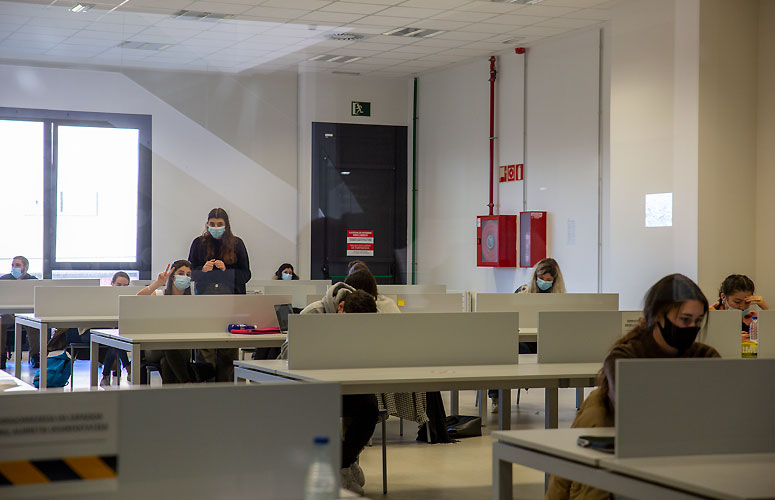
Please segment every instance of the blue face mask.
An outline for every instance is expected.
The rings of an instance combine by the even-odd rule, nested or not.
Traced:
[[[536,284],[538,288],[542,291],[546,291],[550,289],[553,285],[553,282],[547,281],[545,281],[539,278],[536,278]]]
[[[208,227],[208,230],[212,237],[216,239],[220,239],[224,234],[226,229],[225,226],[221,226],[223,227]]]
[[[179,290],[183,291],[189,288],[191,280],[189,276],[180,275],[176,275],[174,281],[174,286]]]
[[[294,275],[286,273],[282,273],[282,280],[292,280]]]
[[[23,269],[14,267],[13,269],[12,267],[11,273],[14,278],[17,279],[22,276],[22,270]]]

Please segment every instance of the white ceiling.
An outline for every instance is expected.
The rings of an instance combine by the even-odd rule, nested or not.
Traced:
[[[77,0],[25,0],[20,1],[0,1],[0,62],[23,62],[46,64],[227,72],[232,73],[292,70],[329,72],[339,71],[381,76],[402,77],[435,69],[520,46],[529,46],[538,40],[597,25],[608,19],[609,9],[617,0],[546,0],[534,6],[479,0],[218,0],[81,0],[96,6],[84,13],[70,12]],[[428,39],[381,35],[387,31],[401,27],[429,28],[445,31]],[[234,15],[229,19],[214,21],[175,19],[172,14],[181,9]],[[163,50],[147,50],[116,47],[123,40],[170,45]],[[321,53],[363,58],[349,63],[308,61]],[[364,39],[353,42],[328,40],[325,36],[343,32],[353,32],[365,35]],[[501,42],[513,38],[519,39],[505,44]]]

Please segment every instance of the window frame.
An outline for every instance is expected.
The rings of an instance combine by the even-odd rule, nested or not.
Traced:
[[[151,273],[152,224],[152,115],[70,111],[0,107],[0,120],[34,121],[43,122],[44,128],[44,161],[43,181],[44,211],[43,256],[43,278],[51,279],[53,270],[138,270],[141,279],[150,279]],[[135,262],[56,262],[57,213],[56,209],[58,169],[57,160],[58,126],[80,126],[114,128],[130,128],[138,130],[137,248]]]

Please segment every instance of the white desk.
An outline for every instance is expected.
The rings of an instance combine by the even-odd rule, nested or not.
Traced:
[[[0,315],[11,314],[26,313],[30,313],[34,311],[34,305],[32,304],[17,305],[9,304],[0,304]]]
[[[775,453],[723,455],[678,456],[662,457],[618,459],[612,455],[579,447],[576,442],[580,435],[614,436],[614,428],[592,428],[588,429],[569,429],[496,432],[492,434],[497,441],[493,446],[493,500],[512,499],[512,464],[516,463],[550,473],[630,498],[677,500],[708,498],[731,500],[748,500],[772,498],[775,491]]]
[[[224,332],[169,333],[133,334],[121,334],[118,329],[98,329],[91,332],[90,386],[96,386],[98,381],[98,345],[104,345],[122,350],[131,354],[131,384],[140,385],[140,353],[144,350],[186,349],[247,348],[280,347],[286,339],[286,334],[242,335],[237,335]]]
[[[289,370],[285,360],[266,360],[250,361],[235,361],[235,381],[244,380],[262,383],[274,383],[292,381],[302,382],[323,381],[341,383],[342,394],[361,394],[391,392],[421,392],[451,390],[478,390],[484,387],[501,389],[501,409],[499,415],[499,428],[510,429],[511,412],[510,388],[545,388],[546,428],[556,428],[558,424],[558,389],[568,387],[590,387],[595,385],[596,375],[600,368],[600,363],[558,364],[540,365],[530,361],[517,364],[499,365],[408,367],[301,370]]]
[[[17,314],[15,318],[14,373],[17,378],[21,373],[21,341],[22,327],[38,329],[40,338],[40,374],[46,373],[47,367],[47,355],[48,331],[52,328],[114,328],[118,326],[118,316],[101,316],[79,317],[75,316],[61,317],[37,317],[33,314]],[[46,389],[47,383],[47,376],[40,376],[40,389]]]
[[[35,390],[34,386],[15,377],[5,371],[0,370],[0,393],[10,393],[22,391],[33,391]]]

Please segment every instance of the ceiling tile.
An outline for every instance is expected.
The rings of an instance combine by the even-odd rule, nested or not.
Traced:
[[[492,36],[492,33],[465,32],[461,31],[454,31],[440,34],[435,36],[434,39],[447,39],[454,40],[473,41],[477,41],[486,39]]]
[[[285,8],[302,9],[310,11],[319,9],[331,4],[331,0],[270,0],[262,2],[261,0],[253,0],[253,4],[259,4],[263,6]]]
[[[471,23],[467,22],[446,20],[430,18],[428,19],[419,20],[411,23],[412,27],[441,30],[446,31],[452,31],[461,28]]]
[[[386,16],[403,17],[415,19],[421,19],[437,15],[443,12],[442,10],[436,9],[411,8],[400,6],[398,7],[391,7],[381,12],[381,14]]]
[[[564,17],[579,19],[591,19],[598,20],[602,21],[610,19],[612,13],[608,10],[600,9],[585,9],[581,10],[578,10]]]
[[[383,5],[365,4],[350,2],[334,2],[325,7],[321,8],[320,11],[329,12],[337,12],[355,14],[371,15],[383,10],[388,7]]]
[[[335,12],[330,12],[316,11],[297,18],[296,17],[296,22],[310,22],[325,23],[341,25],[357,20],[365,16],[361,14],[350,14]]]
[[[569,14],[580,9],[576,8],[568,7],[555,7],[540,5],[528,5],[526,6],[518,12],[519,15],[555,17]]]
[[[463,32],[488,33],[490,36],[499,33],[506,33],[514,30],[518,28],[513,25],[505,24],[479,23],[474,24],[462,28],[458,31]]]
[[[484,1],[473,1],[456,8],[459,10],[478,12],[503,13],[511,13],[523,7],[522,5],[507,3],[500,3]]]
[[[308,11],[299,9],[280,8],[259,6],[252,8],[244,13],[244,15],[257,17],[261,17],[279,19],[293,19],[299,17],[308,13]]]
[[[378,26],[384,26],[390,28],[405,27],[413,21],[407,18],[378,15],[372,15],[370,16],[366,16],[352,24],[356,25],[360,24]]]
[[[545,0],[540,4],[543,6],[558,6],[580,8],[585,8],[589,7],[598,6],[604,4],[610,3],[610,0]]]
[[[433,19],[467,22],[469,23],[474,22],[478,22],[495,17],[497,14],[493,13],[489,13],[458,11],[447,11],[433,17]]]
[[[534,25],[536,27],[566,28],[576,29],[602,22],[597,20],[581,19],[574,19],[561,17],[557,17],[541,23]]]
[[[390,51],[390,53],[398,53],[417,54],[424,55],[436,53],[446,50],[450,50],[448,48],[440,47],[432,47],[422,46],[415,44],[410,45],[397,47]]]
[[[224,14],[231,14],[235,15],[244,13],[252,7],[242,4],[224,3],[220,2],[202,1],[201,0],[192,3],[185,8],[185,10],[201,12],[206,12]]]
[[[513,15],[500,15],[485,22],[517,26],[525,26],[547,21],[552,18],[545,16],[527,16],[517,14]]]
[[[513,32],[519,35],[524,36],[529,35],[546,36],[550,36],[562,33],[566,31],[565,29],[559,28],[540,27],[534,26],[527,26],[529,27],[519,28]]]

